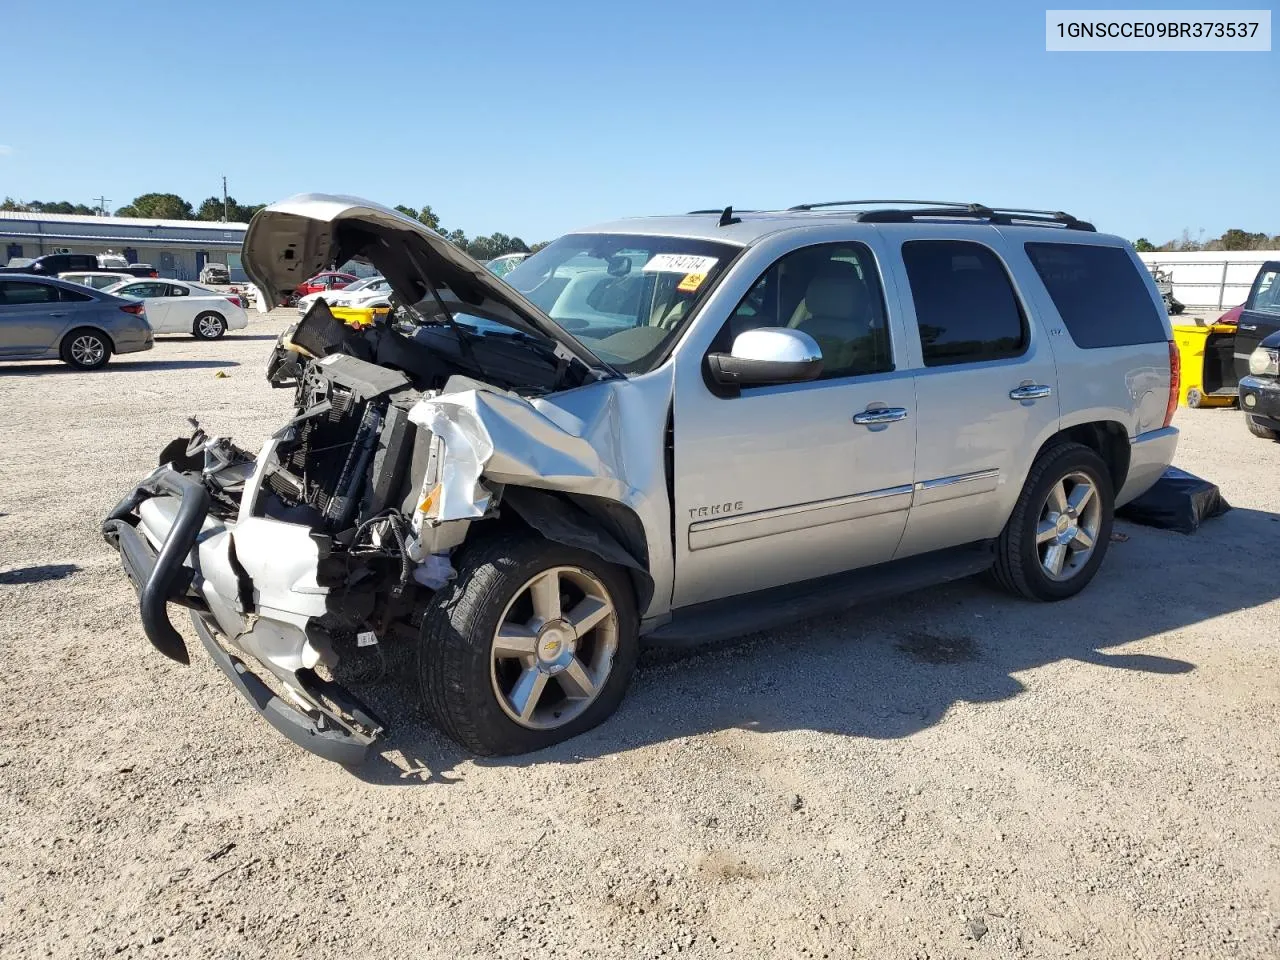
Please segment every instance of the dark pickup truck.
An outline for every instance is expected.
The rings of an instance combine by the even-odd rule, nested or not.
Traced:
[[[151,264],[133,264],[122,267],[102,268],[99,264],[97,256],[89,254],[48,254],[35,259],[25,266],[19,267],[0,267],[0,273],[17,273],[54,276],[66,272],[102,272],[125,273],[138,277],[151,278],[158,277],[158,272]]]

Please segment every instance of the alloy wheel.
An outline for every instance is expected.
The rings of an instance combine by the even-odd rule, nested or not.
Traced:
[[[1043,571],[1050,579],[1059,582],[1070,580],[1087,564],[1095,549],[1102,518],[1101,499],[1094,481],[1083,472],[1071,472],[1051,487],[1039,515],[1036,533],[1037,554]]]
[[[101,340],[94,336],[86,334],[77,337],[71,342],[70,352],[72,357],[78,365],[88,367],[94,366],[102,362],[105,354],[105,348]]]
[[[595,575],[579,567],[562,566],[539,572],[520,588],[503,612],[491,644],[491,679],[495,696],[507,717],[525,728],[545,730],[558,728],[577,718],[595,701],[609,680],[619,640],[618,614],[606,587]]]
[[[216,315],[207,315],[200,318],[198,325],[200,333],[203,337],[210,339],[217,339],[223,332],[222,322]]]

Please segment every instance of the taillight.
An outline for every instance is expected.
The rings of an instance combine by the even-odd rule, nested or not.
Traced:
[[[1166,412],[1164,420],[1164,427],[1169,427],[1177,407],[1180,391],[1180,356],[1177,344],[1173,341],[1169,341],[1170,381]]]
[[[120,309],[125,312],[138,316],[142,316],[144,313],[144,305],[140,303],[136,303],[132,304],[125,304],[120,306]]]
[[[223,298],[237,306],[243,309],[245,305],[244,304],[239,296],[232,296],[228,295]]]

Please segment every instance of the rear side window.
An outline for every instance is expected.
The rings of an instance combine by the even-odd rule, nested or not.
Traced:
[[[1160,314],[1144,280],[1125,249],[1087,244],[1027,243],[1025,249],[1075,344],[1084,349],[1162,342],[1168,339]]]
[[[905,242],[901,248],[913,298],[925,366],[938,366],[994,360],[1018,356],[1027,349],[1028,325],[1004,266],[992,250],[981,244],[968,241],[921,240]]]
[[[58,301],[58,289],[50,285],[25,281],[0,282],[0,305],[15,306],[46,303],[54,303]]]
[[[94,298],[85,294],[65,288],[59,288],[59,297],[62,302],[81,302],[90,301]]]

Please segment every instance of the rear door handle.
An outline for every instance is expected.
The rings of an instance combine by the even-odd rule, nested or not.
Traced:
[[[65,312],[54,312],[47,315],[52,318],[65,318],[68,314]]]
[[[853,422],[858,425],[868,426],[891,423],[905,419],[908,415],[908,409],[899,407],[884,407],[882,408],[868,409],[853,416]]]
[[[1048,397],[1052,394],[1052,389],[1049,385],[1035,384],[1025,384],[1013,389],[1009,393],[1010,398],[1017,401],[1032,400]]]

